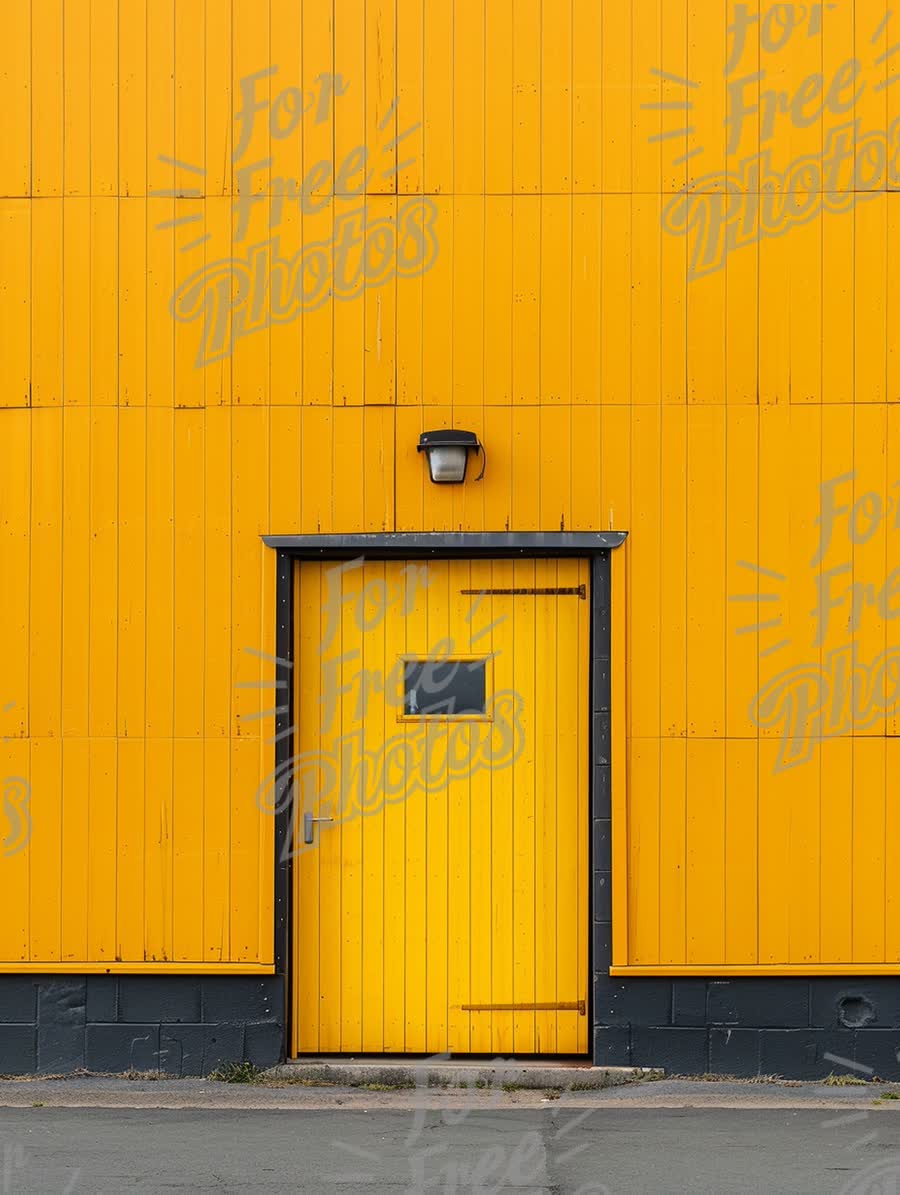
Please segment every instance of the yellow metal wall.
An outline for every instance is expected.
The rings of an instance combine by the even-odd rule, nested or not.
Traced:
[[[0,772],[30,779],[34,830],[28,848],[0,861],[0,960],[6,965],[270,964],[272,955],[272,820],[256,810],[255,787],[271,767],[271,691],[242,687],[273,678],[274,614],[274,560],[260,533],[442,529],[621,529],[631,536],[616,558],[616,963],[672,967],[900,964],[900,910],[890,884],[899,843],[894,715],[829,741],[802,767],[775,773],[778,728],[760,733],[747,708],[766,677],[806,659],[820,481],[855,469],[855,493],[886,493],[900,473],[900,343],[896,318],[900,196],[883,193],[732,253],[723,269],[689,282],[687,240],[661,230],[664,203],[693,175],[724,170],[759,144],[758,122],[748,121],[738,153],[725,153],[727,27],[736,4],[700,0],[18,0],[5,6],[0,56],[0,675]],[[322,157],[338,164],[360,143],[383,147],[367,219],[391,217],[407,195],[427,194],[436,206],[437,259],[425,275],[388,283],[239,339],[232,355],[196,369],[200,324],[174,322],[168,304],[176,285],[232,248],[234,116],[242,77],[277,64],[271,93],[336,70],[349,85],[323,119],[278,140],[259,119],[244,160],[273,159],[256,181],[301,176]],[[818,69],[830,78],[857,45],[870,80],[893,73],[886,0],[836,0],[818,38],[795,37],[773,62],[785,89]],[[452,423],[479,432],[489,451],[484,483],[434,488],[414,450],[420,430]],[[783,574],[791,647],[768,657],[764,633],[735,633],[766,612],[727,598],[756,587],[741,559]],[[853,579],[879,583],[897,562],[897,538],[889,521],[850,555]],[[330,237],[339,200],[283,218],[282,243],[296,247]],[[882,133],[900,112],[900,88],[869,85],[850,115]],[[670,140],[651,140],[682,117],[653,104],[688,104],[704,157],[677,164]],[[781,122],[773,142],[779,162],[821,148],[830,117],[801,128]],[[867,661],[897,641],[896,623],[869,609],[856,636]],[[266,200],[253,206],[254,235],[265,240]],[[385,143],[417,125],[399,148]]]

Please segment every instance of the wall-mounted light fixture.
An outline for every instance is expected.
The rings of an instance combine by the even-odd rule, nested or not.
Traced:
[[[459,483],[465,481],[469,452],[482,453],[483,458],[481,472],[475,480],[481,480],[484,475],[486,456],[476,434],[472,432],[452,429],[422,432],[416,451],[426,453],[432,482],[440,484]]]

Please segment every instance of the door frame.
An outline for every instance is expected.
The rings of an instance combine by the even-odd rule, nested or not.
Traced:
[[[279,667],[291,671],[295,662],[294,593],[295,563],[305,561],[372,559],[585,558],[591,562],[591,578],[589,705],[590,830],[589,837],[589,942],[588,975],[611,966],[611,913],[612,719],[612,597],[610,552],[625,543],[627,532],[429,532],[304,535],[265,535],[262,542],[277,553],[275,653]],[[282,978],[285,1010],[282,1056],[286,1058],[291,1040],[293,880],[289,846],[293,822],[290,762],[294,755],[294,684],[288,680],[286,701],[280,699],[275,719],[274,776],[278,778],[275,791],[274,944],[275,973]],[[592,983],[588,983],[588,1018],[593,1018]]]

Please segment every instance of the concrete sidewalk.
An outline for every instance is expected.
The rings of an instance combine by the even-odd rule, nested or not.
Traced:
[[[565,1107],[585,1109],[624,1108],[639,1111],[644,1109],[817,1110],[834,1113],[865,1112],[892,1120],[900,1113],[900,1085],[870,1083],[860,1086],[832,1087],[817,1083],[682,1080],[667,1079],[576,1091],[519,1087],[469,1088],[420,1086],[388,1090],[376,1083],[369,1087],[312,1084],[278,1077],[255,1083],[226,1083],[201,1079],[161,1079],[80,1076],[50,1079],[0,1080],[0,1108],[160,1109],[309,1111],[331,1110],[364,1111],[380,1109],[403,1111],[429,1109],[456,1114],[471,1111]]]

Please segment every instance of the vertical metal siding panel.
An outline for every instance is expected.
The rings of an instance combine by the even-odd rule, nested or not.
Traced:
[[[146,315],[147,377],[147,403],[152,406],[172,408],[174,404],[174,350],[176,325],[170,310],[170,302],[176,286],[175,264],[176,256],[175,228],[165,226],[185,213],[184,201],[177,201],[167,198],[151,198],[147,204],[147,262]]]
[[[900,498],[900,406],[890,402],[886,407],[886,474],[887,492],[885,496],[885,507],[890,507],[890,502],[895,503],[888,516],[884,568],[886,582],[890,579],[895,582],[900,573],[900,519],[897,503]],[[896,612],[896,602],[888,601],[886,609],[885,645],[889,660],[900,655],[900,619]],[[884,730],[890,736],[897,735],[900,728],[900,702],[888,707]]]
[[[359,1053],[362,1048],[362,828],[363,816],[343,816],[336,827],[323,827],[323,832],[333,837],[338,855],[337,883],[325,889],[330,898],[339,900],[336,938],[331,946],[325,936],[322,950],[339,950],[341,957],[339,972],[339,992],[323,993],[326,999],[337,1000],[337,1048],[343,1053]],[[363,661],[362,624],[356,613],[361,606],[366,584],[366,574],[364,566],[346,571],[343,577],[342,604],[338,616],[341,621],[341,657],[348,661]],[[364,743],[366,735],[360,700],[360,664],[350,663],[341,669],[337,706],[342,741],[361,735]],[[365,780],[355,773],[341,773],[341,807],[353,810],[365,799]],[[442,1049],[442,1044],[428,1044],[431,1050]],[[335,873],[328,865],[323,878]],[[432,875],[429,871],[429,900]],[[436,883],[440,885],[440,876],[434,876]],[[429,936],[429,946],[436,941]]]
[[[660,687],[661,641],[659,597],[661,586],[661,536],[660,531],[662,458],[660,408],[634,408],[631,423],[632,450],[634,465],[632,491],[634,515],[630,528],[629,555],[629,633],[627,647],[630,674],[633,678],[628,695],[629,733],[636,738],[655,739],[660,735],[661,692]]]
[[[757,741],[752,738],[732,738],[725,742],[725,820],[724,867],[725,937],[723,963],[730,965],[754,965],[758,962],[757,853],[757,794],[758,750]],[[812,885],[817,888],[815,877]]]
[[[407,893],[406,846],[406,802],[390,799],[385,802],[383,817],[383,895],[382,902],[384,951],[383,966],[384,988],[382,1015],[383,1051],[398,1052],[404,1049],[406,972],[408,964],[405,948],[405,925]],[[388,616],[384,624],[385,671],[389,677],[405,650],[406,638],[406,618]],[[405,742],[409,727],[397,721],[397,695],[392,702],[384,701],[382,714],[384,741]],[[419,573],[405,573],[400,594],[404,609],[412,608],[416,600],[423,601],[421,591],[417,592]],[[404,753],[402,764],[396,763],[392,776],[394,785],[406,779],[407,758]],[[385,565],[386,573],[393,567]]]
[[[545,195],[564,195],[572,192],[573,182],[572,163],[573,141],[572,77],[573,57],[573,0],[563,0],[550,15],[542,9],[540,36],[541,70],[541,192]]]
[[[728,407],[726,419],[725,467],[726,553],[725,732],[729,738],[757,738],[757,729],[748,712],[758,689],[759,631],[755,629],[761,618],[767,620],[775,614],[778,602],[760,601],[757,594],[774,592],[783,599],[778,582],[758,572],[759,565],[766,566],[765,545],[759,546],[760,519],[759,512],[758,408],[737,405]]]
[[[63,34],[64,54],[63,78],[64,82],[64,191],[67,196],[86,196],[90,194],[90,127],[91,107],[90,84],[90,0],[67,0],[64,9],[64,30]]]
[[[698,737],[720,737],[724,734],[725,711],[725,635],[726,627],[724,582],[726,574],[725,479],[725,407],[719,406],[702,410],[688,410],[687,471],[688,499],[687,526],[688,612],[687,633],[687,689],[688,735]]]
[[[486,406],[509,404],[512,397],[513,339],[513,200],[507,196],[490,196],[485,199],[483,238],[484,267],[483,288],[483,398]]]
[[[1,698],[4,708],[10,700],[15,703],[13,725],[4,735],[27,738],[32,732],[29,713],[31,700],[28,643],[31,587],[29,532],[32,519],[32,432],[28,411],[5,410],[0,417],[3,435],[0,441],[0,570],[0,624],[4,629],[4,674],[13,691]]]
[[[571,677],[560,668],[558,651],[559,599],[549,596],[525,597],[534,610],[534,637],[533,642],[535,689],[534,717],[532,735],[535,757],[532,825],[534,837],[534,903],[532,952],[534,960],[534,1002],[553,1003],[559,1000],[556,931],[559,888],[557,869],[558,844],[563,829],[560,825],[557,759],[561,750],[559,716],[561,707],[568,714],[571,698]],[[534,1014],[535,1034],[534,1051],[557,1052],[557,1018],[555,1012],[540,1010]],[[557,560],[535,560],[533,585],[539,589],[553,589],[559,586]],[[516,650],[528,650],[528,645],[517,641]]]
[[[600,54],[600,78],[602,111],[601,142],[602,192],[622,194],[631,191],[633,166],[632,64],[632,6],[626,3],[601,5],[602,19]]]
[[[51,406],[62,404],[63,374],[62,306],[63,294],[63,200],[55,198],[47,198],[31,205],[32,230],[31,243],[30,317],[31,373],[31,402],[33,406]]]
[[[91,412],[91,445],[90,468],[91,537],[90,578],[91,605],[88,629],[90,655],[88,733],[94,739],[116,735],[116,659],[118,579],[118,411],[95,407]]]
[[[602,525],[601,487],[598,464],[601,458],[601,413],[598,405],[574,406],[572,413],[572,530],[592,530]]]
[[[396,400],[397,269],[400,247],[395,240],[391,249],[382,249],[383,256],[388,259],[386,273],[376,272],[370,265],[366,272],[365,286],[359,302],[343,303],[343,307],[358,307],[364,320],[362,350],[359,359],[364,368],[364,400],[367,405],[393,404]],[[366,216],[368,235],[378,237],[382,246],[390,242],[385,229],[398,227],[397,202],[395,196],[368,196],[366,203]],[[370,263],[378,260],[373,250],[369,258]]]
[[[430,486],[428,479],[427,466],[417,448],[418,439],[425,426],[424,420],[425,416],[424,408],[398,406],[395,415],[396,505],[396,530],[401,531],[420,530],[424,525],[424,497],[426,486]]]
[[[205,737],[210,738],[226,738],[230,735],[232,692],[232,625],[231,570],[232,514],[231,505],[232,447],[231,437],[232,413],[229,407],[207,409],[204,415],[205,434],[204,487],[205,532],[204,551],[205,578],[203,619],[210,647],[204,654],[204,703]]]
[[[785,240],[785,252],[789,259],[791,293],[795,300],[791,304],[790,343],[790,397],[792,403],[817,404],[821,402],[822,386],[822,294],[827,282],[822,273],[822,215],[791,229]],[[798,196],[794,201],[799,207],[807,201],[807,196]],[[825,219],[835,219],[834,215],[826,213]]]
[[[538,405],[540,398],[540,256],[541,198],[527,196],[514,196],[512,201],[513,265],[512,325],[513,357],[512,361],[513,403]]]
[[[601,167],[603,107],[598,62],[601,52],[602,7],[591,0],[573,0],[572,11],[572,107],[573,121],[572,144],[572,177],[574,189],[580,193],[597,193],[601,190],[602,174]]]
[[[652,198],[662,190],[663,155],[673,156],[672,143],[660,140],[666,114],[660,107],[667,82],[660,73],[662,45],[662,11],[664,0],[643,0],[639,17],[633,21],[632,48],[632,154],[633,176],[631,189],[635,196],[644,195]],[[671,112],[672,123],[676,128],[682,113]]]
[[[512,147],[513,194],[538,194],[541,189],[541,146],[543,139],[541,104],[541,0],[516,0],[512,26],[513,110]]]
[[[207,92],[205,69],[205,27],[206,17],[204,0],[181,0],[175,6],[174,53],[174,143],[172,156],[177,160],[201,169],[206,167],[204,103]],[[179,172],[179,182],[194,188],[202,187],[199,175],[193,176],[186,184],[184,172]],[[264,31],[267,27],[267,22],[263,18],[259,22]],[[261,6],[262,15],[268,6]]]
[[[572,400],[572,203],[570,195],[543,195],[541,203],[540,260],[540,379],[539,401],[545,405],[570,404]]]
[[[88,848],[89,854],[87,904],[88,958],[95,961],[114,961],[117,953],[116,920],[117,854],[116,844],[117,824],[117,739],[95,736],[89,742],[90,773],[88,823]]]
[[[766,585],[780,594],[781,602],[766,603],[760,622],[786,612],[785,628],[776,638],[791,640],[784,659],[781,652],[772,653],[779,670],[795,663],[802,668],[810,654],[810,575],[805,565],[814,557],[818,536],[815,522],[820,511],[821,443],[821,405],[797,405],[790,409],[787,450],[790,461],[789,477],[782,480],[782,499],[790,508],[790,563],[787,585]],[[787,825],[788,874],[792,877],[786,893],[789,912],[788,962],[813,963],[819,959],[819,926],[818,859],[820,851],[820,758],[816,750],[808,760],[793,771],[790,809],[781,814]],[[780,627],[760,638],[763,644],[770,645]]]
[[[149,210],[145,198],[119,199],[118,214],[118,401],[120,406],[145,406],[147,399],[147,247]],[[156,234],[150,229],[149,236]]]
[[[245,153],[239,153],[240,141],[235,146],[232,173],[235,190],[261,197],[249,203],[249,215],[245,236],[235,220],[231,255],[237,260],[248,258],[251,247],[267,240],[270,234],[271,145],[270,122],[271,104],[280,89],[278,76],[263,76],[253,82],[252,95],[269,106],[265,110],[253,113],[252,131]],[[269,353],[269,320],[264,306],[259,314],[246,309],[245,332],[235,342],[232,359],[232,401],[237,405],[265,405],[268,401]],[[249,94],[250,83],[241,97],[241,83],[275,65],[270,62],[269,5],[254,3],[250,0],[235,0],[233,7],[232,67],[235,103],[240,102],[242,111]],[[277,288],[277,280],[270,274],[270,288]],[[240,122],[236,122],[234,132],[237,137]]]
[[[853,963],[883,962],[885,945],[886,841],[886,738],[860,736],[853,739]]]
[[[118,393],[118,200],[111,198],[95,198],[91,199],[90,270],[90,297],[91,373],[90,378],[92,406],[116,406]]]
[[[686,684],[687,680],[687,489],[686,471],[687,451],[687,413],[684,407],[663,407],[661,423],[661,442],[660,611],[661,657],[660,661],[661,731],[664,736],[684,736],[687,732]]]
[[[424,189],[427,194],[448,195],[453,193],[453,79],[452,66],[453,44],[453,0],[428,0],[424,5],[423,38],[424,67],[423,72],[423,91]]]
[[[485,401],[486,326],[485,283],[487,249],[484,199],[479,196],[464,195],[455,199],[453,211],[454,240],[459,250],[454,253],[452,265],[451,316],[453,330],[452,353],[452,402],[455,407],[478,405]]]
[[[148,736],[145,760],[144,845],[144,881],[145,887],[144,956],[147,961],[166,961],[172,959],[173,926],[172,875],[173,747],[172,738]]]
[[[628,961],[633,964],[655,965],[660,959],[661,870],[660,743],[656,738],[633,737],[629,739],[627,763],[628,809],[627,833],[629,886],[628,915]]]
[[[536,922],[537,916],[535,803],[537,795],[539,752],[521,752],[513,767],[513,1003],[527,1005],[536,1002]],[[536,607],[534,597],[516,596],[512,601],[513,688],[522,701],[519,723],[524,743],[537,744],[540,680],[537,670]],[[525,1008],[514,1012],[514,1048],[516,1053],[534,1053],[536,1048],[536,1013]],[[535,588],[535,561],[516,559],[513,563],[513,588]]]
[[[62,616],[62,482],[63,440],[62,411],[58,409],[31,412],[31,496],[30,527],[26,525],[30,547],[31,605],[29,620],[28,646],[30,689],[29,730],[33,737],[59,737],[61,732]],[[19,680],[13,672],[6,684]],[[13,698],[3,693],[3,703]]]
[[[203,844],[204,849],[203,932],[203,962],[227,962],[230,957],[230,899],[231,881],[230,822],[231,793],[230,740],[221,737],[211,738],[204,739]]]
[[[540,526],[540,487],[541,469],[540,410],[532,406],[519,406],[512,409],[512,479],[511,526],[519,530],[537,530]]]
[[[396,111],[397,101],[396,57],[397,49],[397,17],[395,0],[366,0],[364,8],[365,56],[364,84],[359,80],[356,85],[365,92],[365,142],[369,161],[378,163],[367,189],[373,194],[394,194],[396,190],[396,162],[403,157],[394,143],[397,135]]]
[[[198,326],[194,332],[198,356],[196,368],[198,377],[204,387],[206,407],[230,405],[232,390],[232,360],[230,339],[226,341],[221,352],[216,353],[211,364],[201,364],[209,354],[199,355],[203,343]],[[207,264],[222,257],[231,254],[232,203],[222,196],[205,200],[206,226],[211,236],[206,251]],[[235,333],[233,323],[228,330],[229,337]]]
[[[853,469],[852,498],[855,513],[836,520],[835,534],[843,539],[843,558],[852,557],[852,594],[848,577],[836,577],[829,587],[835,601],[843,598],[842,608],[831,610],[831,617],[842,622],[844,612],[849,620],[849,629],[844,629],[843,641],[852,636],[861,661],[871,667],[886,651],[889,602],[882,605],[878,599],[886,583],[890,514],[887,509],[890,483],[897,480],[887,475],[887,405],[856,402],[853,413]],[[852,733],[883,736],[889,727],[882,713],[886,694],[897,690],[878,682],[874,673],[867,682],[861,680],[853,701]],[[884,496],[883,517],[872,517],[875,505],[870,495]],[[844,493],[850,500],[851,486],[835,487],[835,494]]]
[[[90,25],[90,76],[91,98],[90,109],[91,129],[90,172],[92,197],[117,195],[118,191],[119,168],[118,163],[119,128],[118,79],[118,0],[91,0]]]
[[[491,1003],[512,1003],[514,998],[514,804],[514,765],[493,770],[490,775],[491,797],[490,809],[491,819],[491,915],[492,935],[491,958]],[[515,653],[513,634],[513,608],[504,597],[484,597],[474,618],[473,637],[480,644],[488,644],[494,655],[492,664],[494,693],[515,691],[514,681]],[[502,1055],[513,1053],[514,1014],[511,1010],[492,1013],[492,1049]],[[510,560],[491,561],[488,585],[494,588],[513,588],[514,562]],[[490,638],[479,633],[492,624],[493,628]]]
[[[23,903],[11,921],[27,921],[29,940],[28,959],[57,963],[61,955],[61,767],[62,747],[61,740],[33,737],[31,741],[30,777],[31,791],[28,811],[31,821],[31,837],[23,853],[29,857],[27,866],[29,885],[27,908]],[[3,863],[12,862],[8,856]]]
[[[261,877],[259,873],[259,856],[260,816],[255,799],[260,781],[260,756],[258,739],[233,737],[231,741],[230,866],[230,937],[229,960],[234,961],[254,961],[260,957],[259,925],[259,908]]]
[[[900,963],[900,894],[896,885],[886,878],[896,876],[900,850],[900,800],[896,785],[887,782],[885,793],[885,928],[884,961],[890,963]],[[900,745],[896,738],[888,737],[886,741],[886,777],[895,776],[900,765]]]
[[[757,404],[759,383],[759,244],[755,242],[741,247],[728,254],[725,270],[725,301],[724,334],[727,348],[724,364],[725,401],[729,404]],[[803,306],[799,301],[794,307]]]
[[[173,960],[189,962],[201,960],[203,956],[204,899],[205,892],[203,835],[204,823],[204,744],[198,739],[176,739],[173,745],[173,850],[172,873],[173,931]],[[258,817],[253,788],[240,794]],[[246,878],[261,881],[255,861],[251,859]],[[252,890],[243,897],[251,908],[260,897]],[[260,956],[255,948],[248,956],[252,960]]]
[[[601,401],[605,404],[628,404],[631,400],[632,319],[631,262],[632,229],[631,220],[632,197],[622,194],[604,194],[601,221]]]
[[[396,402],[400,405],[421,405],[423,398],[423,352],[424,284],[422,274],[398,277],[396,285]],[[428,219],[428,211],[422,203],[411,206],[410,199],[399,200],[398,208],[409,211],[408,219],[414,219],[423,223]],[[435,228],[437,239],[437,256],[447,250],[443,240],[444,229],[438,224]]]
[[[711,272],[689,277],[686,310],[687,336],[687,402],[695,404],[719,404],[725,401],[726,389],[725,345],[726,341],[726,269],[721,267]],[[709,219],[718,222],[727,199],[723,194],[711,194],[706,197],[709,208]]]
[[[424,66],[423,55],[424,33],[424,0],[397,0],[397,94],[398,100],[396,124],[398,138],[397,191],[401,194],[417,194],[423,190],[424,124]]]
[[[173,165],[175,124],[175,0],[148,0],[146,11],[146,69],[147,87],[146,104],[147,176],[146,183],[149,195],[155,192],[172,193],[176,183],[181,182],[180,174]]]
[[[387,809],[387,792],[371,797],[371,778],[366,776],[363,809],[373,800],[373,815],[357,817],[360,845],[360,906],[358,932],[361,945],[360,962],[359,1041],[364,1052],[383,1053],[386,978],[385,959],[387,928],[385,921],[385,864],[386,848],[384,814],[378,808]],[[397,724],[386,725],[388,713],[396,710],[386,692],[379,698],[373,693],[360,694],[368,676],[385,678],[386,686],[395,662],[385,655],[386,624],[397,618],[397,607],[385,609],[381,604],[386,593],[393,595],[400,586],[400,566],[395,562],[366,561],[362,571],[365,598],[360,604],[357,615],[367,629],[361,637],[358,682],[352,686],[357,705],[355,724],[362,730],[361,748],[376,759],[396,733]]]
[[[725,742],[721,739],[693,737],[687,740],[686,894],[687,962],[698,964],[715,964],[725,956]]]
[[[126,961],[140,961],[144,960],[145,868],[145,817],[144,790],[146,741],[142,738],[118,739],[117,752],[115,845],[116,861],[116,958]],[[183,920],[197,917],[197,905],[191,904],[181,911]]]
[[[405,982],[403,1047],[406,1052],[424,1053],[426,1049],[426,1031],[427,1007],[425,964],[428,946],[427,900],[432,881],[428,872],[426,792],[419,790],[399,806],[404,810],[405,830],[404,862],[406,881],[406,896],[404,934],[405,958]],[[408,613],[405,619],[405,652],[412,655],[427,653],[429,629],[428,624],[427,593],[419,591],[414,602],[407,602]],[[428,561],[429,586],[437,581],[446,564]],[[414,741],[415,729],[410,729],[406,737]]]
[[[29,891],[30,850],[26,848],[4,859],[4,866],[0,872],[0,898],[5,909],[21,909],[25,914],[20,918],[5,916],[0,924],[0,959],[9,962],[28,961],[30,928]],[[7,741],[0,740],[0,773],[5,776],[21,778],[30,784],[31,770],[31,744],[23,739],[12,739]]]
[[[174,677],[173,662],[174,640],[174,532],[173,524],[174,476],[173,411],[169,410],[148,410],[147,417],[147,658],[146,673],[147,699],[146,728],[148,738],[170,738],[173,733]]]
[[[61,957],[63,961],[81,961],[88,958],[87,937],[89,852],[88,845],[90,782],[89,745],[85,738],[65,737],[63,743],[61,790],[61,846],[59,863],[61,890]]]
[[[492,840],[486,826],[491,802],[491,779],[485,769],[456,774],[448,767],[447,801],[448,919],[447,1048],[451,1053],[491,1052],[491,1014],[471,1014],[460,1007],[471,1002],[490,1002],[493,940],[492,897],[490,874]],[[472,632],[486,629],[479,616],[489,598],[480,600],[462,596],[460,590],[467,588],[490,588],[490,562],[452,561],[449,566],[448,655],[472,650]],[[460,736],[469,750],[482,728],[475,724],[447,726],[449,740]],[[491,651],[490,636],[475,643],[477,651]],[[434,651],[438,639],[430,633],[430,651]],[[479,820],[484,822],[480,833],[477,828]],[[471,622],[478,618],[476,629]]]
[[[202,407],[206,401],[206,388],[202,371],[204,367],[200,357],[201,328],[205,334],[207,318],[212,324],[212,307],[207,306],[203,317],[189,322],[173,318],[170,294],[167,314],[173,329],[172,368],[173,372],[171,401],[176,408]],[[176,203],[177,220],[185,222],[174,229],[174,243],[175,261],[173,275],[173,292],[179,291],[189,278],[196,278],[203,274],[208,251],[201,242],[206,235],[206,204],[201,198],[179,199]],[[219,302],[221,298],[211,299],[213,287],[209,286],[204,299],[205,303]]]
[[[324,516],[326,525],[342,531],[361,530],[365,524],[364,503],[364,426],[365,416],[361,408],[350,410],[336,409],[322,428],[323,440],[319,445],[319,455],[333,453],[333,459],[340,464],[340,479],[332,495],[326,495],[333,504],[333,517],[330,506]],[[315,511],[314,487],[316,482],[311,475],[308,487],[304,485],[305,506]],[[311,432],[309,422],[304,420],[308,443],[308,452],[312,455],[315,451],[315,434]],[[322,475],[317,484],[328,485]],[[322,463],[327,468],[330,462],[326,460]]]
[[[261,877],[259,867],[260,814],[254,797],[260,783],[260,738],[270,738],[274,730],[274,706],[271,691],[246,686],[258,685],[265,677],[259,652],[270,646],[261,642],[264,547],[260,538],[268,523],[268,491],[263,481],[268,457],[268,414],[261,408],[232,411],[232,650],[233,654],[231,840],[231,957],[236,960],[253,960],[259,948],[259,909]]]
[[[31,203],[24,199],[0,199],[0,258],[4,263],[3,275],[0,279],[0,408],[25,407],[31,403],[31,316],[30,307],[32,298],[30,250],[32,237]]]
[[[315,408],[305,408],[302,413],[300,469],[301,499],[301,531],[306,534],[321,534],[330,531],[335,524],[335,512],[338,487],[331,484],[335,444],[334,421],[337,412]],[[362,483],[361,475],[349,482],[353,475],[348,463],[348,484],[361,487]],[[362,415],[357,415],[358,423],[362,423]]]
[[[630,372],[631,376],[631,401],[636,404],[660,404],[662,374],[660,321],[661,291],[660,201],[657,195],[634,195],[632,200],[631,319],[632,327]]]
[[[364,415],[363,460],[364,502],[364,531],[375,532],[394,531],[396,525],[394,503],[394,446],[395,442],[394,425],[394,411],[390,408],[367,408]]]
[[[3,146],[2,162],[0,162],[0,197],[23,197],[32,194],[32,161],[31,157],[33,89],[32,80],[32,34],[33,14],[30,0],[21,0],[8,6],[5,13],[4,34],[0,47],[0,79],[3,83],[4,101],[0,118],[0,142]]]
[[[63,33],[64,23],[64,5],[56,0],[31,0],[31,19],[40,36],[31,42],[32,105],[31,146],[32,193],[36,196],[61,196],[63,192],[63,130],[64,108],[63,75],[64,49]],[[5,129],[2,144],[6,144]],[[14,135],[20,135],[21,130],[16,130]]]
[[[893,317],[900,308],[900,273],[895,270],[889,270],[887,276],[887,385],[886,398],[889,403],[900,402],[900,327]],[[900,203],[895,192],[889,192],[886,197],[887,220],[888,224],[887,237],[887,253],[890,261],[896,260],[900,247]]]
[[[206,174],[203,188],[207,197],[217,197],[232,193],[231,174],[233,139],[236,124],[232,115],[243,105],[240,95],[235,98],[232,91],[232,0],[205,0],[205,126]],[[297,85],[302,87],[302,81],[298,77]],[[285,75],[289,73],[285,62]]]
[[[437,226],[440,230],[440,247],[433,264],[422,278],[422,400],[425,405],[451,404],[453,387],[452,375],[454,330],[452,316],[453,269],[456,234],[454,223],[455,208],[452,199],[434,198]]]
[[[333,299],[328,299],[314,308],[310,306],[303,311],[303,403],[332,406],[334,377],[333,332]],[[304,2],[302,40],[302,80],[305,87],[319,75],[333,70],[333,36],[331,6]],[[318,109],[314,109],[304,123],[303,152],[303,177],[307,177],[318,162],[332,162],[335,130],[335,109],[342,99],[338,97],[319,120]],[[321,242],[327,244],[333,236],[334,206],[325,200],[331,184],[317,187],[311,191],[303,221],[303,244]],[[349,86],[362,86],[361,81],[347,81]]]
[[[86,408],[65,409],[63,427],[63,544],[62,569],[62,734],[86,739],[88,732],[88,697],[89,639],[85,631],[89,624],[90,539],[91,535],[88,475],[91,448],[90,413]]]
[[[888,275],[887,204],[886,193],[876,194],[860,194],[853,212],[855,226],[854,251],[855,349],[854,398],[857,403],[883,403],[886,397],[887,351],[887,279]]]
[[[320,1001],[320,958],[319,947],[320,925],[328,913],[327,902],[320,912],[319,897],[321,855],[330,835],[313,850],[300,849],[298,828],[303,811],[314,812],[312,795],[307,799],[307,791],[295,791],[295,811],[290,842],[295,853],[292,866],[294,910],[302,910],[302,914],[293,918],[294,967],[292,985],[293,1013],[293,1044],[295,1052],[312,1052],[320,1049],[320,1020],[331,1013]],[[296,735],[294,753],[317,752],[324,747],[319,732],[324,709],[323,703],[304,699],[303,693],[313,691],[325,675],[323,654],[320,650],[322,625],[321,578],[326,566],[314,561],[294,564],[294,608],[296,643],[293,674],[290,679],[294,694]],[[332,949],[331,958],[339,953]]]
[[[853,961],[854,881],[853,850],[853,790],[854,786],[853,739],[848,737],[823,739],[819,748],[821,784],[821,849],[818,884],[821,915],[819,937],[821,962],[834,964]]]
[[[541,462],[540,487],[540,527],[551,530],[564,530],[572,526],[571,477],[572,444],[571,435],[572,413],[570,405],[552,410],[544,406],[540,412],[540,440]]]
[[[661,965],[683,965],[687,962],[686,935],[686,845],[687,823],[686,792],[686,739],[663,736],[660,741],[660,763],[659,782],[660,800],[659,823],[660,847],[659,961]],[[626,884],[613,873],[613,891],[615,898]],[[630,894],[633,885],[628,877],[628,890]]]
[[[349,161],[358,147],[366,144],[366,4],[361,0],[335,0],[335,69],[347,83],[347,91],[335,104],[335,170],[339,172],[339,164]],[[348,261],[340,301],[333,305],[333,329],[335,333],[335,375],[332,380],[336,406],[365,403],[366,338],[366,269],[352,270]],[[364,196],[350,196],[334,200],[336,221],[366,231],[367,213],[373,210]],[[367,146],[366,171],[360,171],[360,177],[372,171],[371,161],[376,160],[376,145]]]
[[[174,524],[177,529],[174,545],[174,733],[177,738],[199,737],[203,734],[204,712],[204,657],[206,652],[204,526],[204,417],[201,411],[177,410],[174,419]]]
[[[453,132],[454,194],[480,196],[485,190],[486,149],[485,70],[487,7],[483,0],[453,0],[453,42],[452,46],[453,104],[452,128]]]
[[[513,0],[492,0],[485,5],[484,47],[484,132],[485,140],[484,163],[484,191],[491,196],[509,195],[513,192],[514,112],[517,101],[514,87],[513,34],[515,25]]]
[[[121,128],[127,131],[127,135],[119,137],[118,156],[118,193],[120,198],[144,196],[147,190],[147,155],[166,152],[165,147],[153,145],[148,147],[147,136],[147,14],[148,0],[119,0],[118,57],[118,89],[119,119]],[[128,248],[123,244],[123,252]]]
[[[578,404],[598,404],[601,396],[601,341],[599,336],[601,292],[601,214],[602,200],[599,195],[577,195],[573,201],[572,260],[572,402]]]

